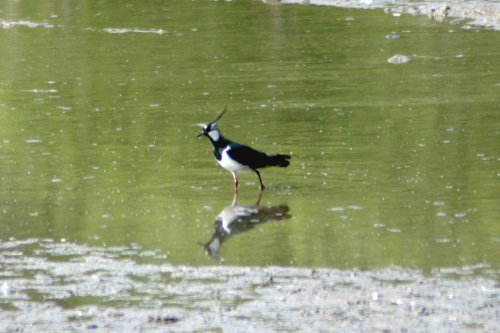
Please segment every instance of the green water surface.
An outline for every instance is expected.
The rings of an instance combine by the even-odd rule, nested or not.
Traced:
[[[100,246],[135,246],[161,253],[166,263],[194,265],[276,265],[370,269],[393,266],[410,267],[426,272],[449,267],[470,267],[478,272],[500,268],[500,32],[484,30],[464,30],[448,23],[438,23],[422,17],[392,17],[378,10],[354,10],[308,6],[269,6],[256,1],[171,1],[83,1],[3,1],[0,7],[0,169],[0,240],[40,238]],[[217,165],[207,138],[196,139],[197,123],[211,121],[227,105],[228,111],[219,124],[225,136],[268,152],[292,154],[291,166],[261,171],[267,188],[260,199],[263,206],[288,205],[291,218],[261,224],[224,242],[218,259],[206,255],[202,247],[213,235],[215,217],[234,200],[232,176]],[[238,199],[241,204],[254,205],[259,197],[257,176],[244,173]],[[387,59],[398,53],[412,58],[407,64],[388,64]]]

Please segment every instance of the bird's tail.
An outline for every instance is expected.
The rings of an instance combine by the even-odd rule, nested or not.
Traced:
[[[273,166],[286,167],[291,163],[287,160],[291,158],[292,157],[288,155],[278,154],[274,154],[276,155],[268,155],[267,167],[268,166]]]

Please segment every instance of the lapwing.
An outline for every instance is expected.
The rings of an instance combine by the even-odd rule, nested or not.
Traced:
[[[220,131],[217,123],[226,111],[226,107],[219,116],[214,120],[206,124],[199,124],[203,131],[197,137],[205,136],[209,138],[213,146],[213,150],[215,157],[220,165],[227,170],[233,175],[234,181],[235,191],[238,192],[238,172],[248,171],[252,171],[256,173],[259,179],[261,192],[265,187],[258,169],[273,166],[286,167],[290,164],[289,160],[292,156],[281,154],[269,154],[258,151],[246,145],[240,144],[225,138]]]

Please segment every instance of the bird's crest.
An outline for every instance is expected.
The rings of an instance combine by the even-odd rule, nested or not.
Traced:
[[[215,120],[210,123],[215,123],[226,113],[227,109],[227,105],[226,105],[223,110]]]

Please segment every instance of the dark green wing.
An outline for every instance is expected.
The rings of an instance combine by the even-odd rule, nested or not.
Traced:
[[[229,156],[241,164],[246,165],[253,169],[260,168],[267,166],[269,157],[267,154],[263,153],[245,145],[242,145],[233,143],[230,145],[231,149],[227,152]]]

